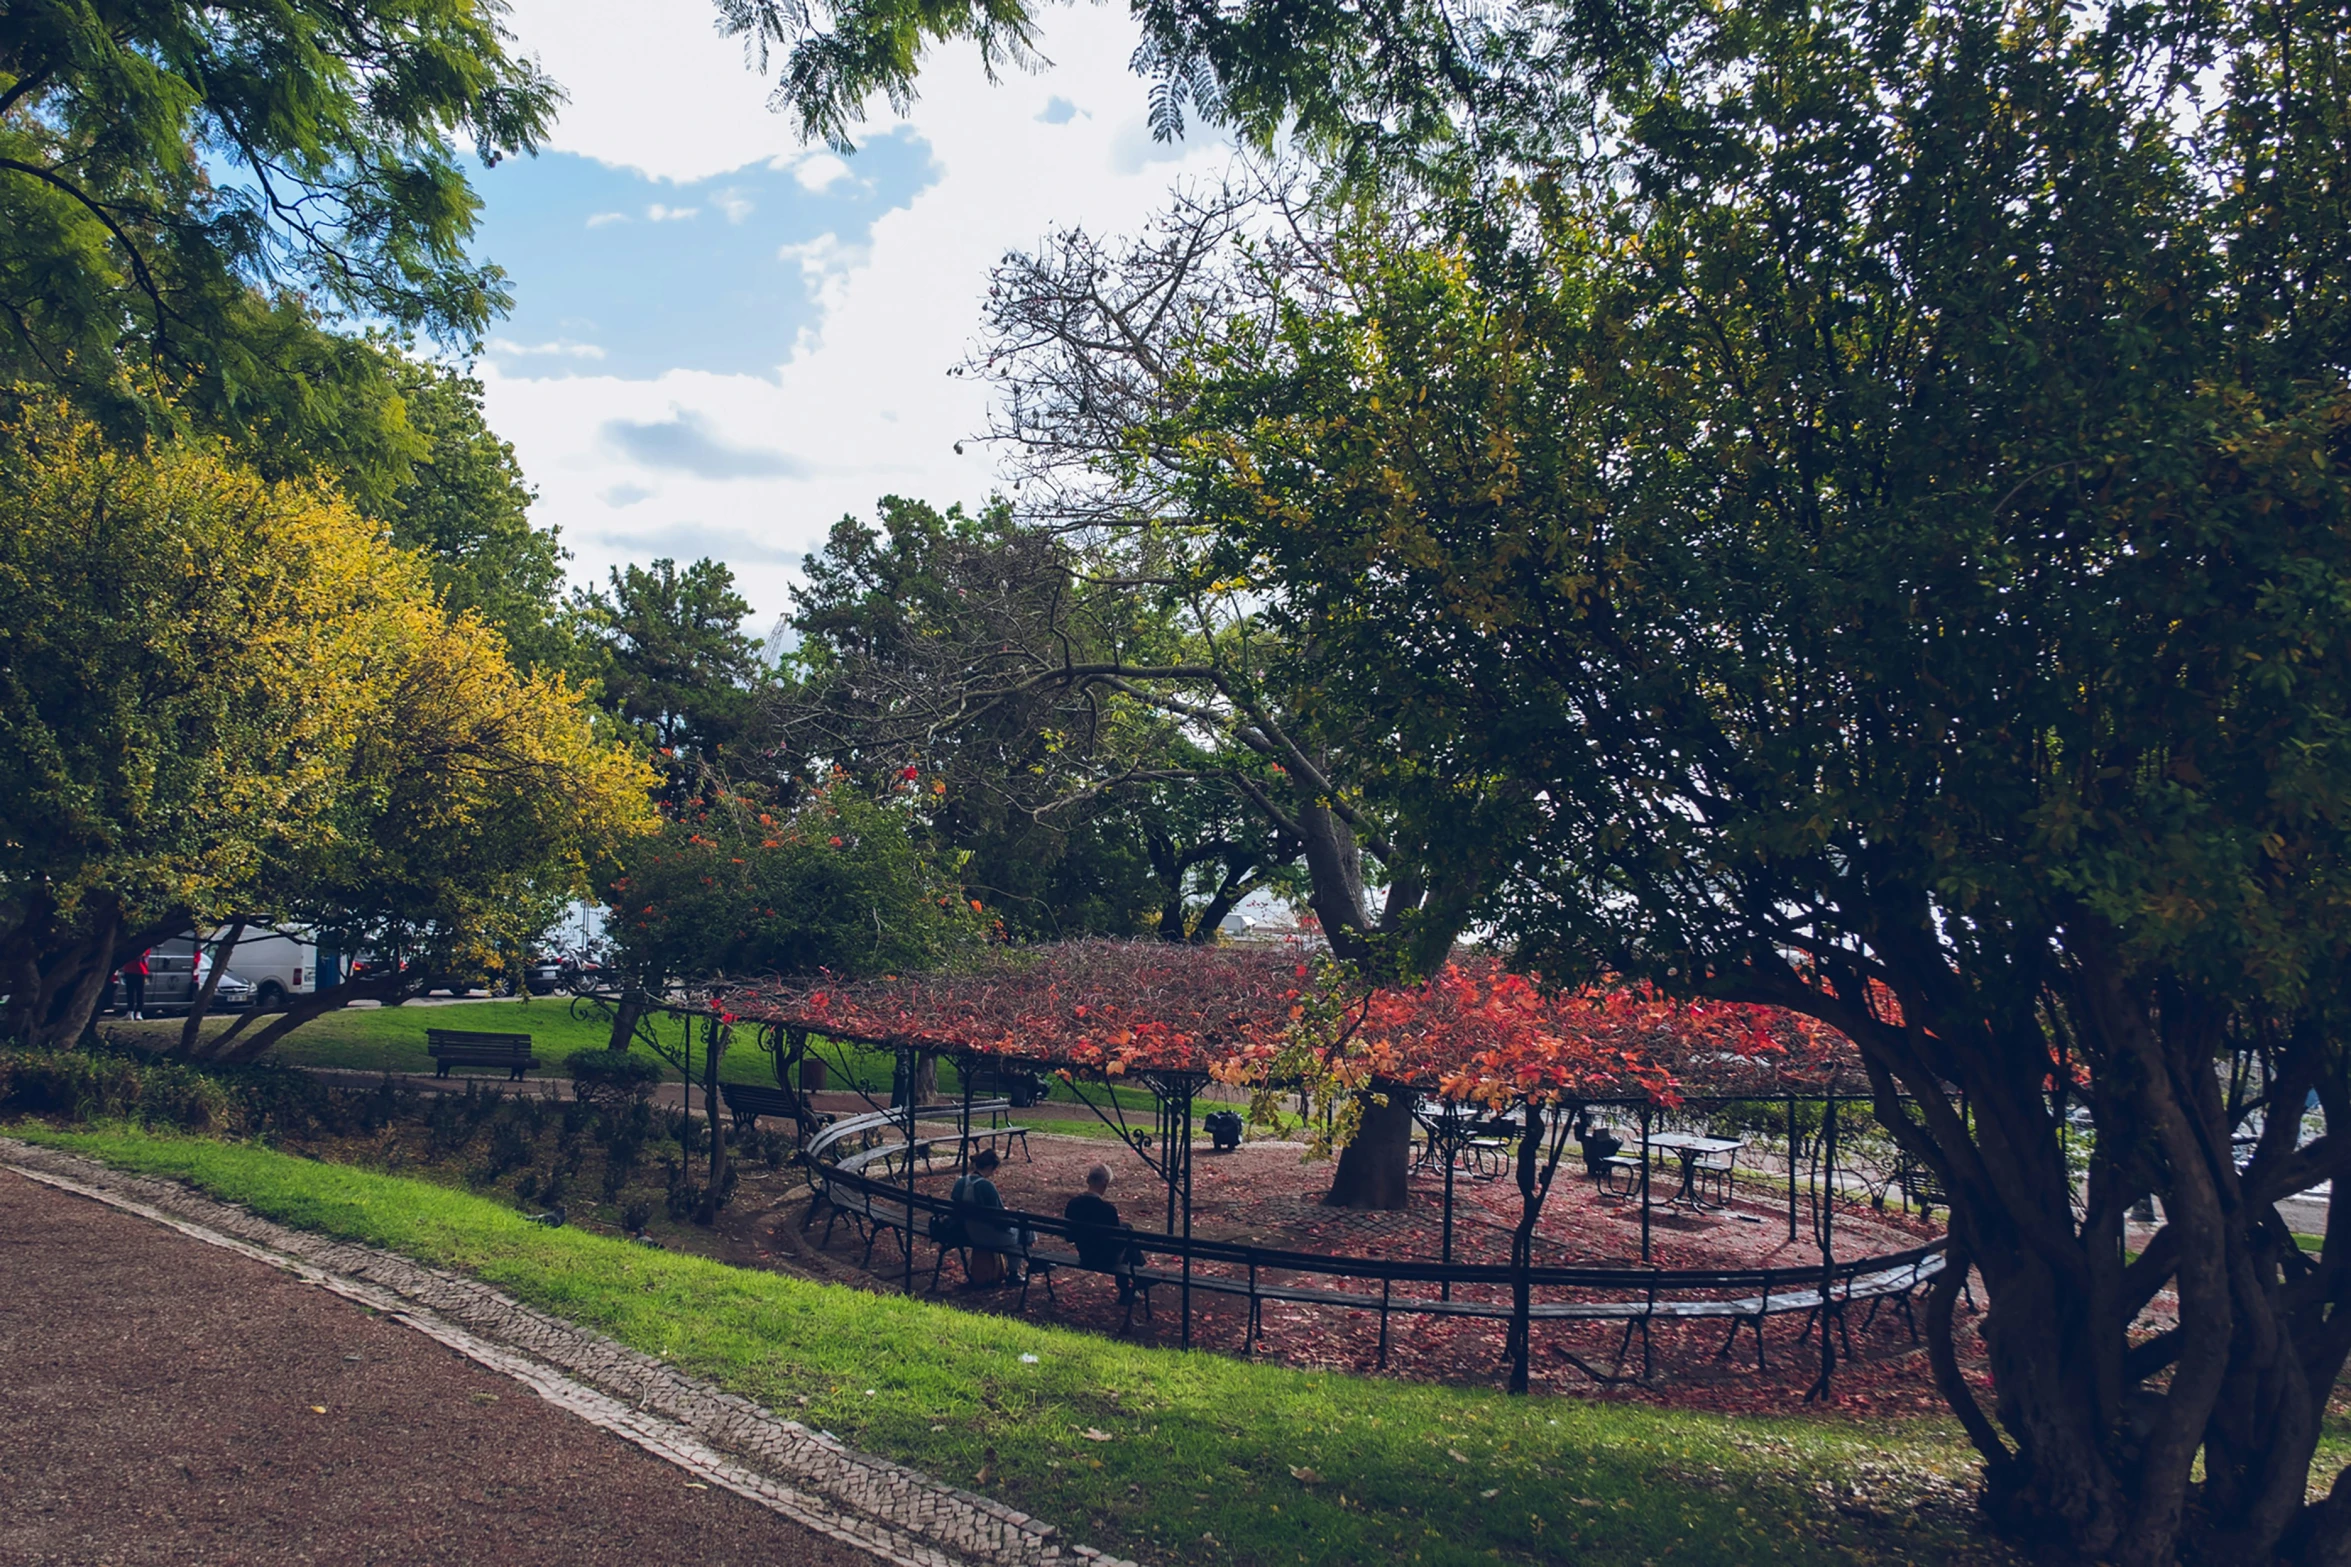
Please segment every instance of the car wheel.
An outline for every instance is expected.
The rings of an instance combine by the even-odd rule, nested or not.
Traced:
[[[253,1004],[256,1009],[263,1011],[277,1011],[284,1006],[287,994],[284,988],[275,981],[266,981],[254,993]]]

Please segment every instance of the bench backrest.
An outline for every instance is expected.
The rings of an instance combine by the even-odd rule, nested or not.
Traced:
[[[428,1045],[474,1049],[506,1051],[519,1054],[528,1053],[532,1047],[532,1036],[527,1034],[434,1029],[427,1029]]]

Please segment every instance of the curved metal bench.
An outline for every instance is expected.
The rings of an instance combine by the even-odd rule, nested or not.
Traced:
[[[1744,1328],[1755,1335],[1759,1370],[1765,1365],[1764,1322],[1772,1316],[1807,1313],[1805,1337],[1833,1317],[1850,1348],[1846,1309],[1855,1302],[1871,1302],[1870,1322],[1883,1304],[1893,1301],[1917,1336],[1910,1296],[1946,1268],[1943,1241],[1909,1251],[1818,1266],[1712,1271],[1639,1268],[1537,1267],[1524,1275],[1528,1289],[1610,1291],[1614,1299],[1530,1301],[1528,1321],[1624,1323],[1616,1364],[1620,1370],[1638,1331],[1648,1364],[1652,1321],[1728,1321],[1731,1329],[1716,1357],[1728,1356]],[[1510,1320],[1518,1313],[1514,1302],[1454,1295],[1462,1286],[1512,1287],[1520,1276],[1508,1265],[1407,1262],[1318,1254],[1140,1232],[1131,1239],[1148,1256],[1190,1260],[1190,1268],[1147,1265],[1127,1270],[1150,1313],[1149,1290],[1161,1285],[1247,1300],[1249,1344],[1262,1336],[1266,1301],[1376,1312],[1380,1319],[1379,1361],[1387,1362],[1389,1318],[1398,1314]],[[910,1252],[918,1223],[954,1208],[949,1199],[874,1180],[866,1166],[893,1160],[908,1148],[901,1140],[828,1163],[820,1156],[857,1132],[904,1126],[904,1112],[884,1112],[840,1122],[809,1143],[810,1170],[826,1202],[864,1228],[867,1262],[885,1228]],[[1007,1208],[991,1220],[1038,1236],[1025,1252],[1029,1281],[1041,1274],[1053,1299],[1052,1272],[1061,1269],[1113,1273],[1081,1263],[1074,1252],[1039,1243],[1071,1235],[1065,1219]],[[1376,1281],[1377,1290],[1322,1287],[1270,1280],[1267,1273]],[[914,1150],[925,1154],[1015,1128],[978,1129],[915,1141]],[[1449,1285],[1441,1297],[1398,1292],[1398,1285]],[[952,1242],[942,1244],[931,1275],[935,1289]],[[1596,1379],[1610,1377],[1557,1350]],[[917,1120],[940,1118],[918,1109]]]

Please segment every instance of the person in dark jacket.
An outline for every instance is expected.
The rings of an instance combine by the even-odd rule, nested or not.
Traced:
[[[1021,1282],[1016,1258],[1033,1240],[1032,1232],[1016,1229],[991,1215],[1002,1213],[1006,1206],[991,1177],[1002,1161],[993,1149],[984,1149],[971,1160],[971,1173],[956,1182],[951,1194],[966,1242],[971,1246],[971,1282],[975,1285]]]
[[[1106,1199],[1113,1174],[1106,1164],[1097,1163],[1086,1172],[1087,1191],[1071,1199],[1065,1207],[1065,1218],[1071,1226],[1071,1237],[1082,1266],[1113,1274],[1122,1305],[1130,1301],[1135,1290],[1131,1268],[1142,1259],[1140,1252],[1130,1241],[1131,1229],[1121,1222],[1117,1208]]]

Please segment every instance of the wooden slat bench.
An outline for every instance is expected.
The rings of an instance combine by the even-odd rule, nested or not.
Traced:
[[[760,1115],[792,1116],[802,1103],[799,1097],[784,1089],[753,1084],[720,1083],[721,1097],[732,1117],[736,1134],[754,1131]]]
[[[509,1071],[511,1081],[521,1081],[526,1071],[541,1064],[532,1053],[532,1037],[528,1034],[428,1029],[428,1054],[436,1059],[436,1078],[448,1078],[453,1066],[500,1068]]]

